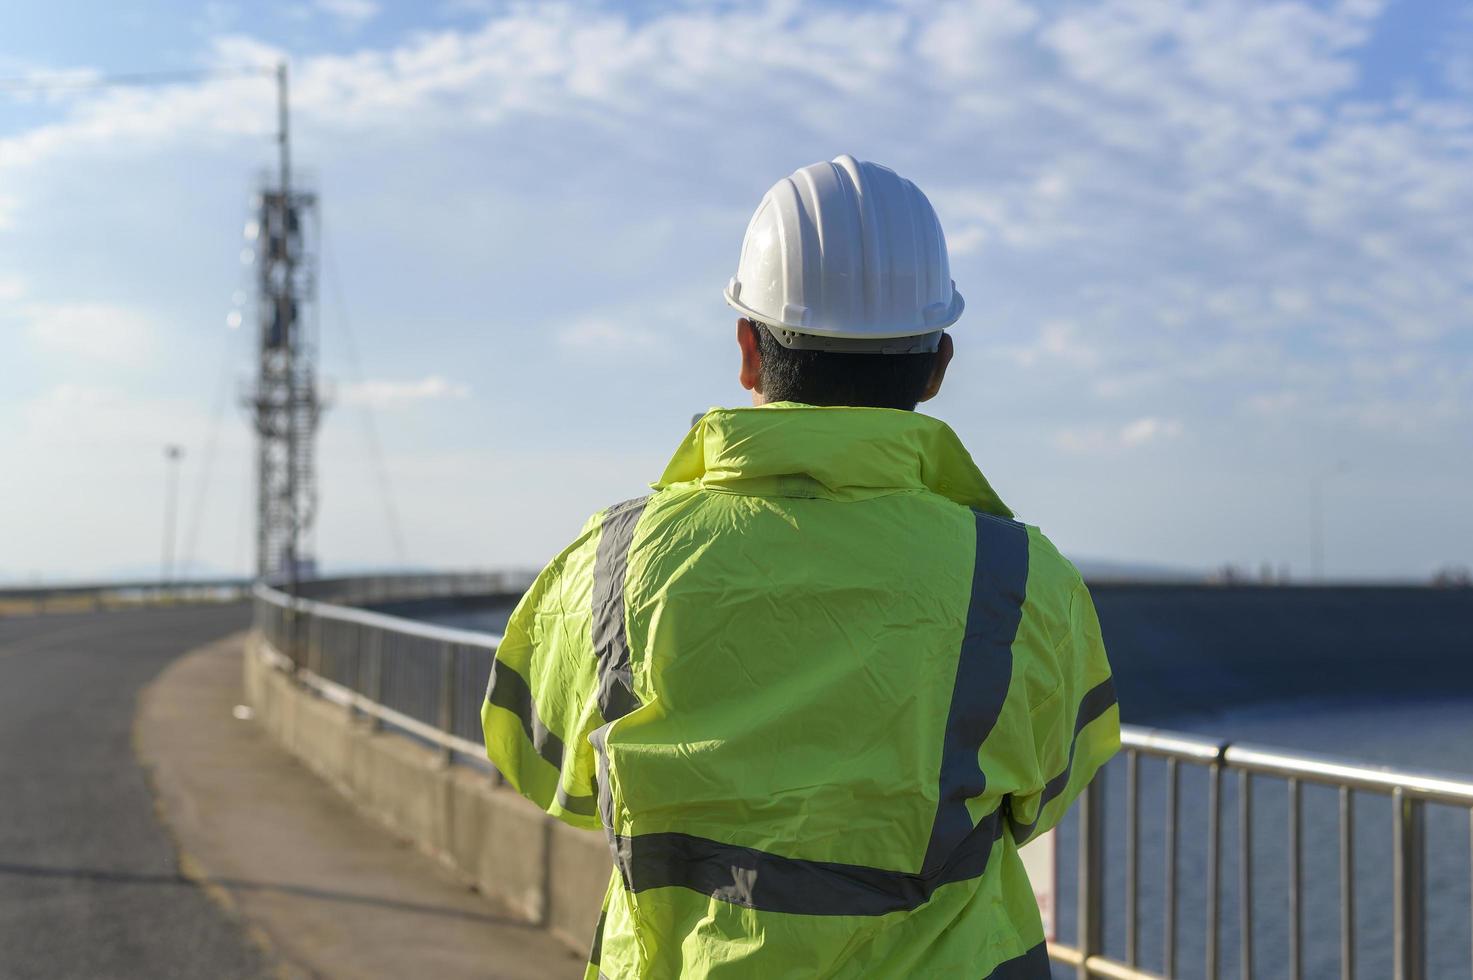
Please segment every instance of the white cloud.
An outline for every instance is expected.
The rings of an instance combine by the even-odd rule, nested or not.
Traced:
[[[293,52],[293,95],[299,160],[316,171],[365,335],[402,333],[408,320],[446,363],[517,363],[477,397],[532,405],[552,377],[572,388],[566,413],[525,412],[517,426],[552,445],[577,414],[592,439],[615,418],[592,407],[593,373],[619,352],[672,350],[667,334],[693,346],[689,372],[648,357],[629,359],[630,389],[705,405],[731,372],[695,367],[728,316],[718,298],[749,210],[776,176],[843,150],[893,165],[928,191],[951,238],[954,277],[969,306],[955,333],[963,353],[941,403],[967,437],[994,439],[999,406],[1052,427],[1055,446],[1081,452],[1138,450],[1132,461],[1207,447],[1217,421],[1243,411],[1276,421],[1218,437],[1246,440],[1294,428],[1300,442],[1327,433],[1446,433],[1473,420],[1473,375],[1437,368],[1464,359],[1473,306],[1473,110],[1431,81],[1381,98],[1357,84],[1376,19],[1416,15],[1375,3],[1098,0],[1092,4],[884,1],[856,10],[788,0],[755,4],[683,4],[628,13],[601,2],[487,3],[474,26],[453,28],[432,16],[391,42],[331,53]],[[105,296],[178,296],[172,283],[137,284],[162,267],[190,278],[220,262],[218,200],[241,189],[245,167],[269,161],[273,106],[269,80],[249,78],[69,97],[51,107],[50,122],[0,138],[0,177],[11,227],[0,235],[0,267],[25,282],[27,303],[72,301],[69,269],[116,270],[119,289],[88,283]],[[272,65],[284,51],[243,34],[213,41],[205,63]],[[630,427],[629,416],[667,417],[657,405],[621,404],[622,438],[663,437]],[[178,235],[174,251],[141,258],[116,243]],[[414,380],[343,397],[407,403]],[[197,303],[200,323],[217,323],[232,281]],[[194,206],[167,210],[151,204],[204,185]],[[968,387],[964,374],[1001,357],[1006,369]]]
[[[0,302],[8,303],[18,301],[25,293],[25,285],[21,277],[11,274],[0,274]]]
[[[1121,444],[1128,447],[1140,446],[1156,441],[1173,438],[1181,434],[1183,427],[1179,420],[1153,417],[1143,417],[1127,424],[1120,429],[1118,437]]]
[[[1140,448],[1149,444],[1174,439],[1182,434],[1185,426],[1178,419],[1149,416],[1139,418],[1114,428],[1103,426],[1067,427],[1055,432],[1053,443],[1056,448],[1069,454],[1104,454]]]
[[[469,397],[471,390],[469,386],[463,383],[449,381],[437,374],[419,380],[407,381],[368,380],[339,387],[338,393],[343,403],[351,405],[371,405],[377,407],[392,407],[417,402],[446,399],[463,399]]]
[[[1303,403],[1303,396],[1298,392],[1290,390],[1284,390],[1251,395],[1244,401],[1244,407],[1252,414],[1281,419],[1300,409]]]
[[[937,5],[919,33],[916,46],[932,64],[951,79],[964,84],[995,80],[1009,70],[1009,49],[1018,50],[1017,38],[1035,27],[1039,20],[1039,13],[1029,5],[1018,0],[981,0],[970,3],[951,2]]]
[[[337,19],[344,28],[352,30],[359,28],[377,15],[380,9],[379,4],[370,0],[313,0],[314,6],[320,11]]]
[[[652,350],[658,347],[658,339],[652,331],[641,327],[630,326],[600,317],[586,317],[560,330],[557,335],[557,342],[562,349],[575,353],[600,356],[626,354]]]
[[[1075,321],[1064,319],[1050,319],[1040,325],[1036,340],[1031,344],[1010,350],[1009,354],[1020,366],[1030,367],[1049,362],[1061,363],[1080,368],[1091,368],[1099,362],[1099,352],[1083,338],[1081,329]]]
[[[145,363],[155,348],[155,328],[149,317],[139,310],[102,303],[83,302],[51,304],[39,303],[28,305],[23,311],[29,337],[34,345],[46,351],[128,366]]]
[[[989,235],[986,229],[979,224],[970,224],[946,233],[949,255],[954,260],[959,257],[977,253],[988,239]]]

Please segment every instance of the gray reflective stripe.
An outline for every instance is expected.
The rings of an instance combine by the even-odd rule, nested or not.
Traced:
[[[519,673],[499,661],[493,660],[487,695],[487,701],[516,715],[526,736],[539,756],[561,773],[564,753],[564,744],[559,736],[547,728],[537,715],[529,686]],[[555,797],[556,802],[567,811],[584,816],[592,816],[596,814],[595,798],[591,795],[571,795],[559,782]]]
[[[939,803],[922,869],[915,873],[856,865],[799,859],[686,834],[667,832],[626,836],[615,834],[605,726],[591,736],[599,757],[600,810],[616,865],[627,888],[635,892],[664,887],[683,887],[725,902],[764,911],[817,915],[881,915],[918,908],[942,885],[978,877],[986,870],[994,843],[1001,837],[1003,822],[997,809],[973,826],[965,801],[983,793],[986,783],[978,762],[979,748],[997,722],[1011,681],[1011,646],[1020,624],[1028,571],[1027,528],[1014,521],[976,513],[976,549],[972,587],[942,751]]]
[[[629,552],[635,528],[649,500],[645,497],[618,504],[606,511],[596,552],[592,588],[592,642],[598,666],[598,705],[605,721],[612,721],[627,714],[641,705],[633,691],[631,659],[626,635],[624,589]]]
[[[590,733],[589,740],[595,749],[597,764],[597,798],[598,812],[608,838],[611,850],[615,850],[614,823],[614,814],[606,740],[608,724]],[[627,885],[627,874],[625,878]]]
[[[984,980],[1048,980],[1052,975],[1046,943],[1040,943],[1019,956],[999,964]]]
[[[489,703],[509,711],[518,717],[524,732],[539,756],[561,771],[564,750],[562,739],[547,728],[537,715],[531,691],[525,679],[518,673],[499,660],[493,660],[486,698]]]
[[[1001,836],[1001,822],[997,810],[985,817],[953,853],[947,863],[930,874],[895,871],[864,866],[790,858],[764,851],[679,833],[652,833],[628,837],[612,835],[614,860],[629,890],[636,892],[665,887],[683,887],[725,902],[762,911],[809,915],[874,916],[917,908],[927,902],[937,887],[979,876],[985,871],[994,844]]]
[[[608,908],[608,902],[607,897],[601,909],[594,933],[589,955],[589,966],[600,967],[604,933],[606,927]]]
[[[1021,622],[1028,574],[1028,536],[1026,527],[1018,522],[975,511],[975,559],[966,624],[959,655],[943,744],[938,805],[922,868],[929,871],[943,862],[974,827],[966,801],[983,795],[987,779],[979,764],[979,749],[996,724],[1008,695],[1012,671],[1012,645]]]
[[[1035,832],[1046,806],[1066,790],[1070,779],[1079,737],[1083,729],[1118,702],[1112,678],[1107,678],[1086,693],[1080,702],[1065,768],[1046,783],[1041,793],[1037,814],[1031,823],[1023,824],[1009,817],[1014,839],[1019,844],[1026,842]],[[1011,798],[1008,802],[1011,812]]]
[[[592,795],[570,795],[560,783],[557,789],[555,798],[558,805],[569,812],[583,816],[593,816],[597,815],[596,797]]]

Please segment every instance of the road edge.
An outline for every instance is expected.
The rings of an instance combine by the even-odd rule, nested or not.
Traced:
[[[201,890],[261,953],[269,976],[279,980],[316,980],[318,974],[288,959],[267,931],[245,914],[230,892],[212,879],[205,865],[185,845],[177,828],[166,807],[164,787],[160,784],[158,760],[144,748],[143,728],[149,722],[151,705],[159,696],[160,685],[166,681],[170,668],[184,658],[221,646],[245,643],[250,631],[239,631],[204,646],[185,651],[138,691],[129,735],[132,755],[142,771],[149,791],[156,820],[175,850],[178,873]]]

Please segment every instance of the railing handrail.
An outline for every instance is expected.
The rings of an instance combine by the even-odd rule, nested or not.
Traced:
[[[1221,761],[1227,742],[1190,734],[1141,726],[1121,725],[1121,746],[1137,749],[1147,754],[1163,757],[1206,762]]]
[[[1428,801],[1473,806],[1473,779],[1455,774],[1421,770],[1410,770],[1352,762],[1332,756],[1306,752],[1294,752],[1248,743],[1234,743],[1225,748],[1224,761],[1231,768],[1292,778],[1327,785],[1342,786],[1389,795],[1398,790],[1407,796]]]
[[[424,623],[389,614],[364,610],[320,600],[297,598],[263,583],[258,582],[253,589],[254,596],[285,609],[293,609],[331,620],[376,628],[395,633],[464,646],[488,648],[494,650],[501,641],[501,635],[483,631],[467,630]]]
[[[1121,725],[1121,746],[1164,758],[1219,764],[1228,770],[1253,772],[1327,785],[1390,795],[1399,789],[1406,796],[1433,802],[1473,806],[1473,779],[1463,775],[1429,770],[1408,770],[1364,763],[1330,755],[1243,742],[1228,742],[1138,726]]]

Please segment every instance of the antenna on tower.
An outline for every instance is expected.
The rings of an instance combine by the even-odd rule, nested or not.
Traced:
[[[316,303],[317,195],[292,186],[287,64],[277,65],[279,166],[274,184],[268,177],[255,199],[253,220],[247,225],[247,237],[253,239],[259,345],[256,382],[245,403],[253,413],[258,443],[257,472],[257,576],[283,580],[295,596],[301,576],[313,576],[317,567],[308,542],[316,511],[315,435],[323,405],[316,382],[316,338],[309,327],[316,319],[305,315]]]

